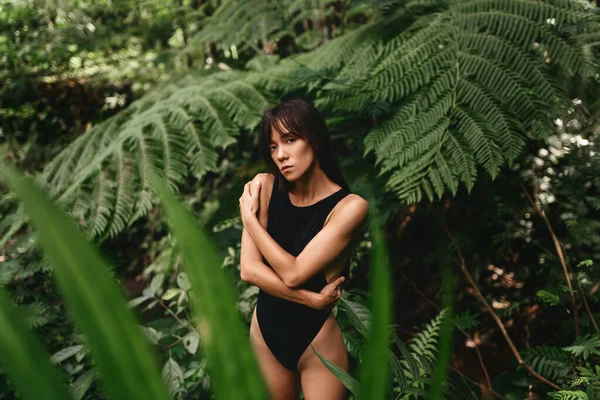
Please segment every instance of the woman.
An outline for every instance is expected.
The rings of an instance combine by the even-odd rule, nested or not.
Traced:
[[[272,399],[299,399],[300,387],[306,400],[336,400],[345,398],[346,389],[316,355],[311,344],[321,355],[348,372],[348,358],[340,329],[331,311],[340,295],[340,285],[343,281],[353,246],[359,237],[359,230],[367,214],[368,204],[363,198],[350,192],[335,160],[325,122],[317,110],[305,100],[290,100],[267,110],[261,122],[261,145],[266,162],[273,174],[261,173],[245,186],[240,202],[240,210],[244,226],[240,262],[242,279],[260,288],[257,304],[253,314],[250,331],[251,344]]]

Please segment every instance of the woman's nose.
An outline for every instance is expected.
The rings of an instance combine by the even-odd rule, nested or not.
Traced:
[[[283,150],[280,147],[277,152],[277,157],[279,161],[285,160],[286,156]]]

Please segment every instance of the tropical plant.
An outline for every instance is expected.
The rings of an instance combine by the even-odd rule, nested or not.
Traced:
[[[194,73],[159,87],[117,115],[97,125],[62,151],[45,169],[39,180],[70,213],[85,221],[89,237],[106,237],[114,235],[151,209],[148,171],[163,171],[171,187],[179,186],[189,174],[199,179],[214,168],[219,152],[236,143],[240,130],[252,130],[277,93],[317,90],[314,103],[326,111],[368,116],[383,120],[364,137],[364,157],[373,152],[381,175],[391,171],[385,187],[399,199],[415,203],[425,194],[429,199],[440,198],[447,187],[454,195],[461,181],[471,191],[479,165],[494,178],[503,164],[511,164],[524,148],[527,135],[545,137],[553,131],[552,118],[568,106],[567,92],[561,85],[564,76],[591,76],[595,70],[588,54],[599,25],[589,3],[576,1],[475,1],[451,0],[443,2],[420,1],[400,2],[377,14],[371,22],[359,27],[313,51],[266,65],[248,62],[248,71]],[[4,243],[25,221],[18,217],[0,243]]]
[[[102,381],[113,398],[167,398],[167,390],[160,382],[158,371],[132,315],[127,309],[122,295],[106,271],[105,262],[72,222],[30,178],[24,178],[11,167],[3,163],[3,175],[23,203],[35,226],[39,242],[53,264],[56,280],[88,342]],[[242,328],[226,278],[220,267],[210,240],[195,224],[183,206],[177,203],[164,181],[155,174],[150,174],[151,186],[157,190],[172,226],[193,288],[194,324],[201,336],[200,340],[207,353],[216,396],[229,399],[266,398],[266,393],[247,340],[242,332]],[[26,398],[65,399],[66,391],[39,343],[28,331],[8,300],[0,296],[0,316],[3,320],[0,338],[6,356],[2,358],[2,365]],[[360,370],[359,398],[383,399],[387,382],[386,366],[378,366],[378,360],[388,352],[388,328],[391,311],[389,281],[385,245],[379,231],[373,231],[374,270],[371,291],[371,306],[374,311],[364,363]],[[78,352],[82,349],[78,348],[53,357],[57,360]],[[168,370],[162,372],[166,379],[176,367],[168,363]],[[176,394],[170,386],[171,396]]]

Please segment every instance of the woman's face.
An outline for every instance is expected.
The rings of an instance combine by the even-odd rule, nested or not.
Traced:
[[[287,134],[285,128],[281,128],[281,135],[277,129],[272,128],[271,141],[269,149],[273,161],[287,181],[292,181],[303,175],[310,167],[314,160],[315,153],[313,148],[305,139]]]

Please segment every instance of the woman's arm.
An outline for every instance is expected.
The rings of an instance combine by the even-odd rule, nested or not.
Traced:
[[[293,289],[286,286],[274,270],[262,262],[262,256],[253,242],[252,238],[244,227],[242,235],[241,255],[240,260],[241,279],[246,282],[256,286],[268,293],[272,295],[315,308],[318,302],[315,296],[317,293],[304,289]]]
[[[303,289],[295,289],[287,287],[284,283],[273,269],[263,263],[263,257],[254,240],[246,228],[244,228],[242,234],[240,264],[241,279],[260,288],[270,294],[288,300],[306,305],[313,308],[321,309],[326,308],[333,302],[337,300],[335,297],[337,287],[343,280],[337,280],[328,285],[319,293]],[[262,227],[266,227],[268,222],[268,206],[270,194],[265,188],[273,186],[273,177],[268,174],[258,174],[251,183],[251,186],[260,180],[261,186],[259,194],[260,198],[260,207],[258,213],[258,220]]]
[[[256,217],[248,217],[245,225],[259,251],[270,264],[286,286],[292,288],[300,285],[309,279],[336,259],[352,241],[356,233],[368,215],[368,202],[356,195],[351,195],[341,201],[340,208],[332,214],[330,220],[309,242],[297,257],[295,257],[283,249],[267,232]]]

